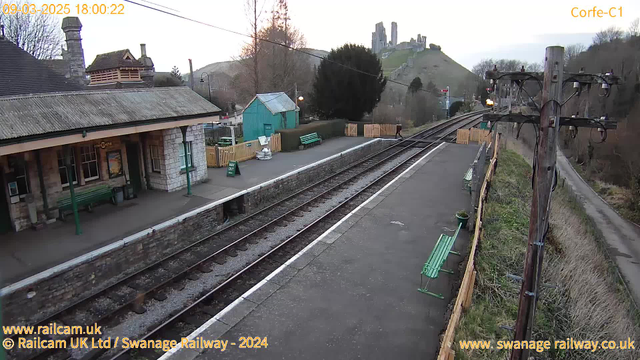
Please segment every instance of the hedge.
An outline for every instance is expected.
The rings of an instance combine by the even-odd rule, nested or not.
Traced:
[[[293,129],[282,129],[275,131],[281,134],[282,151],[292,151],[297,150],[300,143],[300,137],[315,132],[324,140],[330,138],[340,136],[344,136],[345,130],[345,120],[328,120],[324,121],[314,121],[308,124],[303,124]]]

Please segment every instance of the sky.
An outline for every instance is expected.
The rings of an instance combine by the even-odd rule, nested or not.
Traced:
[[[595,32],[610,26],[617,26],[625,30],[634,19],[640,16],[640,0],[599,1],[539,0],[534,2],[510,1],[483,1],[461,0],[456,1],[382,0],[288,0],[289,8],[293,26],[297,27],[306,37],[308,47],[328,51],[349,42],[371,47],[371,35],[377,22],[383,21],[390,41],[392,20],[398,23],[398,42],[407,41],[419,33],[427,36],[427,42],[440,45],[445,53],[469,69],[483,58],[513,58],[530,62],[542,62],[546,46],[579,43],[589,45]],[[156,71],[169,71],[176,65],[183,74],[189,71],[188,59],[193,59],[194,70],[213,62],[232,60],[249,38],[181,19],[119,0],[67,0],[72,6],[72,15],[76,10],[74,4],[124,4],[124,15],[78,15],[83,25],[82,34],[86,65],[90,64],[97,54],[129,48],[136,57],[140,57],[140,43],[147,44],[147,54],[154,60]],[[140,3],[237,32],[250,33],[244,0],[134,0]],[[590,18],[573,17],[571,13],[574,7],[585,10],[592,9],[594,5],[606,12],[613,6],[616,17]],[[266,20],[275,0],[262,0],[258,4],[265,10],[261,19]],[[37,5],[52,1],[33,0]]]

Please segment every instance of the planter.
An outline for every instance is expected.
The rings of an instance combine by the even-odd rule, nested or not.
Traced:
[[[462,228],[466,228],[469,217],[468,215],[465,217],[459,216],[461,215],[456,214],[456,218],[457,218],[459,224],[462,224]]]

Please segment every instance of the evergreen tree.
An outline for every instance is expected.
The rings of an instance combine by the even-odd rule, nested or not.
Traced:
[[[378,57],[365,47],[352,44],[347,44],[339,48],[332,50],[326,58],[322,60],[318,68],[313,88],[312,100],[316,110],[324,118],[342,118],[355,121],[359,121],[365,113],[371,113],[379,101],[386,85],[386,79],[383,75],[382,65]]]
[[[421,90],[423,85],[421,80],[419,77],[415,77],[410,84],[408,90],[410,93],[414,94],[418,91]]]
[[[177,66],[173,66],[173,67],[170,74],[171,74],[171,76],[175,78],[180,80],[182,83],[182,76]]]

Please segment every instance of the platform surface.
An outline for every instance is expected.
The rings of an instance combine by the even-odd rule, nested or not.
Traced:
[[[441,232],[452,234],[457,227],[455,211],[470,208],[470,194],[462,189],[464,175],[480,146],[447,144],[437,149],[410,171],[355,212],[329,233],[322,236],[299,257],[275,276],[248,294],[200,330],[199,338],[229,340],[227,351],[182,349],[165,355],[162,360],[224,359],[433,359],[439,348],[439,334],[445,326],[445,311],[455,292],[456,282],[460,277],[458,266],[463,257],[449,256],[444,268],[455,270],[455,275],[443,273],[430,283],[430,290],[444,294],[445,301],[418,292],[421,270]],[[268,337],[267,349],[238,349],[239,340],[241,336]],[[469,232],[462,229],[453,248],[464,253],[469,243]]]
[[[226,178],[226,168],[208,168],[208,182],[194,185],[192,189],[193,196],[185,197],[186,189],[168,193],[163,191],[151,190],[143,191],[137,199],[129,200],[118,206],[106,204],[95,208],[92,214],[82,210],[79,214],[83,235],[75,235],[75,228],[72,215],[66,222],[58,221],[39,231],[27,230],[16,233],[3,234],[0,238],[0,288],[119,240],[127,236],[217,200],[221,199],[351,148],[372,140],[360,137],[341,137],[324,141],[321,145],[289,153],[275,153],[269,161],[251,160],[240,163],[241,176]]]

